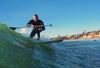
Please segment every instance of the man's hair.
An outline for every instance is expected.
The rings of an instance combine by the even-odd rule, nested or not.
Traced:
[[[33,15],[38,17],[38,15],[36,14]]]

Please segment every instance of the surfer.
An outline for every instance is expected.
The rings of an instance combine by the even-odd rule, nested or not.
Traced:
[[[33,38],[37,33],[37,40],[40,40],[40,32],[41,32],[46,29],[45,28],[44,26],[40,27],[34,27],[37,26],[44,25],[44,24],[40,19],[39,21],[38,16],[39,15],[35,14],[33,15],[33,19],[28,22],[27,25],[29,27],[33,27],[34,28],[31,33],[30,36],[30,38]]]

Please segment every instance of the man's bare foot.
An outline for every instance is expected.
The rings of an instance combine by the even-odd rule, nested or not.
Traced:
[[[37,39],[35,40],[39,40],[41,39]]]

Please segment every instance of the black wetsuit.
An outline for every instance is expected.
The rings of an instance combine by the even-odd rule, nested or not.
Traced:
[[[34,28],[31,33],[30,35],[30,39],[31,38],[35,36],[36,33],[38,37],[39,40],[40,38],[40,32],[46,29],[45,28],[44,26],[42,27],[34,27]],[[32,25],[36,26],[43,25],[45,24],[40,20],[39,19],[36,23],[34,20],[30,20],[27,24],[28,28],[29,27]],[[41,31],[37,29],[40,28],[41,28]]]

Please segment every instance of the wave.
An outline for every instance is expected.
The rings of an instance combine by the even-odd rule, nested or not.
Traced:
[[[46,52],[51,50],[53,50],[48,47],[42,44],[40,44],[36,43],[36,42],[24,37],[24,36],[21,35],[23,34],[18,33],[13,30],[9,29],[9,27],[8,27],[4,24],[0,23],[0,68],[28,68],[37,67],[41,67],[41,65],[39,66],[37,66],[38,63],[39,65],[41,61],[45,61],[42,59],[41,60],[39,54],[40,56],[40,52],[42,56],[45,55],[44,52],[45,49],[46,51]]]

